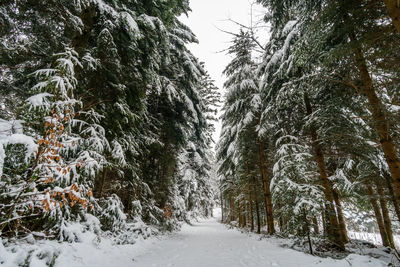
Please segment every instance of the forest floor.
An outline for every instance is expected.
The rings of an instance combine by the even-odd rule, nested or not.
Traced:
[[[182,230],[161,241],[154,242],[150,249],[141,252],[134,256],[134,266],[143,267],[157,266],[196,267],[206,267],[241,266],[245,267],[256,266],[306,267],[311,266],[325,266],[329,267],[334,266],[388,266],[382,261],[366,256],[351,254],[344,259],[338,260],[330,258],[321,258],[293,250],[289,248],[283,248],[282,245],[286,244],[287,240],[283,239],[271,238],[261,239],[259,235],[242,233],[236,229],[230,229],[226,226],[218,222],[218,218],[213,218],[203,220],[190,226],[186,224]]]
[[[311,266],[331,267],[342,266],[355,266],[359,267],[366,266],[388,266],[386,262],[367,256],[352,254],[343,259],[322,258],[314,256],[288,248],[282,247],[290,245],[290,240],[264,236],[251,233],[243,233],[235,228],[231,228],[219,222],[219,217],[201,220],[193,225],[184,225],[180,231],[165,235],[151,237],[146,240],[138,240],[134,245],[115,245],[109,240],[102,237],[101,242],[94,242],[96,236],[89,233],[83,238],[83,242],[75,243],[59,243],[55,241],[47,241],[43,243],[34,243],[37,247],[45,251],[50,251],[56,249],[60,252],[54,263],[54,267],[73,267],[77,266],[94,267],[155,267],[159,266],[192,267],[209,267],[226,266],[230,267],[241,266],[245,267],[258,266],[306,267]],[[6,256],[5,266],[15,266],[20,257],[19,252],[7,254],[0,248],[0,266],[2,256]],[[30,262],[29,266],[36,267],[45,266],[43,260],[36,259]]]

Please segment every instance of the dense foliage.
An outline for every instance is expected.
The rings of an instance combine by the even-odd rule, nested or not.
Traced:
[[[190,29],[178,20],[178,16],[189,12],[188,0],[126,1],[81,0],[75,1],[21,1],[1,1],[0,12],[0,231],[2,237],[22,237],[30,233],[74,242],[77,236],[70,232],[71,224],[79,222],[85,225],[95,224],[114,236],[128,229],[133,233],[147,235],[151,226],[152,231],[177,228],[180,221],[188,221],[194,217],[210,215],[214,204],[211,140],[212,124],[219,95],[217,89],[202,65],[185,46],[189,43],[198,41]],[[120,242],[135,242],[126,237]]]
[[[397,228],[400,218],[399,199],[400,195],[399,126],[400,74],[399,63],[400,34],[395,27],[398,22],[391,14],[387,1],[348,0],[328,1],[289,1],[259,0],[269,10],[264,19],[270,27],[270,37],[261,56],[256,57],[253,28],[245,28],[235,36],[229,51],[234,58],[226,70],[227,77],[222,136],[217,150],[224,200],[224,221],[238,221],[240,226],[250,225],[254,229],[254,221],[266,225],[269,233],[274,233],[276,228],[282,233],[292,234],[300,237],[313,235],[320,236],[319,226],[323,226],[322,234],[338,248],[343,250],[348,241],[347,228],[372,227],[359,221],[361,215],[374,219],[385,246],[394,247],[393,236],[393,225]]]

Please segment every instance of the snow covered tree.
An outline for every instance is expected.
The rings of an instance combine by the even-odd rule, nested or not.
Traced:
[[[94,209],[90,202],[92,195],[93,178],[106,162],[102,154],[109,147],[104,135],[104,129],[98,124],[101,116],[92,110],[80,110],[81,102],[75,99],[74,95],[77,82],[75,76],[75,67],[81,65],[74,50],[67,48],[65,52],[54,55],[56,59],[53,68],[39,70],[33,73],[40,81],[32,90],[39,93],[27,99],[27,116],[30,117],[30,112],[35,111],[39,113],[38,119],[41,124],[42,134],[26,137],[20,133],[22,140],[11,143],[23,143],[36,141],[38,145],[34,143],[35,155],[24,172],[18,175],[19,179],[15,179],[13,173],[5,173],[6,178],[6,189],[3,195],[6,204],[2,208],[5,219],[1,229],[7,228],[11,232],[18,234],[19,227],[34,225],[39,229],[43,227],[57,232],[65,220],[73,220],[87,209]],[[8,135],[3,140],[11,139],[15,139],[15,135]],[[46,223],[37,225],[40,220],[46,220]]]
[[[177,19],[190,10],[187,0],[117,1],[81,0],[70,2],[51,1],[34,3],[10,1],[2,2],[0,10],[1,32],[0,85],[1,96],[1,134],[0,167],[2,198],[1,212],[3,235],[13,235],[11,230],[52,230],[60,232],[60,239],[72,237],[67,232],[70,222],[78,222],[90,217],[87,212],[93,213],[103,230],[112,235],[124,235],[133,224],[152,224],[161,229],[172,229],[179,225],[178,221],[188,220],[199,215],[208,216],[213,206],[214,196],[211,187],[211,143],[212,121],[218,96],[217,90],[201,64],[186,47],[189,42],[198,42],[191,30]],[[25,202],[25,196],[33,201],[33,210],[28,209],[29,202]],[[190,204],[182,199],[189,193]],[[22,211],[31,216],[21,219]],[[148,230],[138,231],[147,236]],[[26,106],[21,108],[26,98]]]
[[[397,95],[396,90],[392,86],[396,81],[392,79],[386,79],[386,74],[398,71],[386,64],[380,64],[381,60],[392,58],[392,52],[398,48],[398,36],[391,23],[380,23],[378,18],[385,16],[387,11],[382,1],[369,5],[367,1],[359,1],[354,5],[345,1],[328,2],[324,1],[302,1],[298,3],[271,1],[260,1],[271,8],[273,15],[272,20],[277,26],[291,8],[298,10],[302,17],[302,31],[305,36],[302,41],[302,47],[299,51],[301,61],[305,64],[317,66],[333,64],[339,62],[341,66],[340,71],[346,69],[348,73],[340,74],[335,72],[324,73],[328,81],[340,83],[351,88],[357,94],[361,93],[366,101],[364,105],[370,114],[370,118],[375,132],[378,136],[392,177],[394,188],[398,186],[398,169],[399,161],[396,150],[396,138],[393,133],[396,127],[391,122],[391,115],[388,106],[392,105],[393,95]],[[374,36],[382,36],[378,44],[379,49],[375,49],[376,45]]]
[[[252,135],[258,142],[258,146],[252,148],[257,157],[253,157],[253,161],[257,159],[264,185],[266,215],[268,224],[268,230],[270,234],[274,234],[273,211],[269,182],[270,184],[270,179],[268,175],[263,138],[259,138],[255,134],[260,121],[261,111],[261,101],[256,74],[257,66],[253,58],[253,50],[256,45],[251,32],[245,32],[242,30],[234,38],[233,43],[228,51],[234,57],[231,63],[226,67],[225,72],[227,79],[224,85],[227,89],[226,99],[224,105],[222,119],[223,126],[220,141],[217,148],[217,155],[220,162],[220,174],[226,177],[230,176],[234,173],[238,180],[241,172],[240,169],[244,170],[249,167],[243,164],[247,159],[243,157],[244,149],[242,149],[242,139]],[[247,185],[249,182],[248,178],[243,178]]]
[[[281,222],[281,232],[289,231],[290,233],[294,229],[299,233],[303,233],[305,226],[309,232],[309,225],[308,221],[318,216],[323,205],[323,193],[322,189],[318,183],[318,174],[316,164],[312,162],[311,148],[303,145],[299,142],[298,138],[293,136],[283,134],[277,141],[277,147],[276,162],[274,166],[272,182],[271,181],[277,216]]]
[[[392,168],[391,174],[394,188],[396,176],[393,166],[397,160],[394,158],[397,136],[390,133],[399,126],[394,120],[393,106],[396,102],[397,89],[393,87],[396,81],[390,78],[398,70],[380,62],[393,58],[392,52],[398,42],[392,25],[385,23],[378,23],[376,18],[385,16],[384,4],[380,2],[370,5],[365,1],[359,1],[355,4],[345,1],[299,1],[261,1],[269,10],[265,17],[272,27],[272,35],[267,45],[263,61],[260,65],[263,110],[259,134],[273,136],[281,129],[302,141],[301,145],[312,147],[314,158],[309,158],[317,163],[321,184],[324,190],[325,207],[328,211],[328,237],[343,249],[343,245],[347,240],[346,226],[343,214],[343,201],[349,201],[364,189],[358,185],[364,180],[357,173],[345,172],[348,161],[373,162],[365,159],[375,154],[374,144],[381,142],[382,151]],[[371,44],[378,34],[381,38],[378,47]],[[386,183],[390,192],[391,183]],[[387,133],[383,138],[383,132]]]

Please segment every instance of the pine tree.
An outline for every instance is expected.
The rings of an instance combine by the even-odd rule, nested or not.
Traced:
[[[241,148],[241,140],[247,136],[253,136],[260,121],[261,103],[260,94],[258,88],[258,81],[255,75],[256,71],[256,65],[253,59],[252,53],[255,46],[254,40],[250,32],[241,31],[235,37],[232,45],[228,51],[235,56],[232,61],[226,68],[224,73],[228,77],[224,85],[228,90],[223,111],[222,121],[223,125],[220,142],[217,148],[217,155],[220,162],[220,173],[226,177],[235,173],[236,179],[241,180],[244,178],[244,187],[248,187],[248,179],[244,171],[247,167],[238,163],[246,160],[243,154],[245,150]],[[274,231],[271,194],[269,185],[270,181],[265,160],[264,140],[255,136],[256,140],[258,139],[258,145],[256,150],[258,155],[258,167],[260,169],[263,180],[265,193],[265,206],[268,224],[268,232],[273,235]],[[244,196],[239,195],[238,198],[243,202]]]
[[[110,1],[83,0],[65,3],[57,1],[31,2],[2,1],[0,11],[1,31],[0,90],[2,95],[1,124],[7,138],[2,137],[0,155],[2,180],[7,204],[1,206],[1,217],[9,218],[21,197],[7,195],[19,184],[24,184],[23,188],[33,189],[29,176],[42,180],[36,185],[43,196],[34,206],[44,228],[51,226],[64,239],[67,235],[68,225],[84,217],[97,216],[103,230],[113,235],[122,235],[118,242],[129,242],[124,233],[130,229],[130,223],[153,224],[162,229],[174,229],[179,221],[188,220],[197,215],[208,216],[214,204],[214,192],[210,189],[211,177],[211,142],[212,122],[218,97],[217,89],[201,64],[186,47],[189,42],[198,42],[191,30],[177,19],[189,11],[188,0],[152,1]],[[25,229],[41,228],[33,220],[20,223]],[[2,227],[17,228],[6,220]],[[190,204],[182,200],[186,194],[190,194]],[[194,175],[186,178],[185,170],[191,170]],[[21,108],[24,99],[28,99],[26,107]],[[56,63],[53,62],[52,54],[57,55]],[[31,153],[38,147],[36,157]],[[72,208],[58,198],[65,199]]]
[[[263,77],[264,96],[263,101],[266,105],[262,116],[261,133],[273,133],[273,127],[281,128],[299,138],[303,133],[313,138],[304,141],[312,145],[317,158],[321,179],[324,183],[326,200],[331,203],[328,207],[331,215],[336,214],[336,219],[332,217],[329,222],[334,224],[333,229],[341,232],[331,236],[331,240],[343,247],[340,243],[347,241],[346,227],[343,214],[343,196],[351,198],[354,194],[355,186],[363,178],[353,173],[343,174],[346,169],[346,157],[369,164],[367,158],[375,153],[374,144],[379,142],[392,145],[381,146],[388,164],[397,165],[388,155],[395,155],[388,150],[396,147],[396,136],[389,133],[398,126],[393,119],[392,106],[397,94],[393,87],[396,82],[385,74],[396,72],[396,68],[379,62],[392,56],[392,50],[397,42],[397,38],[390,25],[378,23],[376,19],[386,13],[381,2],[370,5],[363,1],[351,3],[344,1],[327,2],[323,1],[258,1],[269,8],[270,12],[264,17],[272,24],[272,36],[267,46],[263,62],[259,67]],[[304,126],[288,123],[289,107],[301,112],[294,117],[298,124],[304,121]],[[370,42],[380,35],[378,49],[375,41],[373,49]],[[395,185],[395,175],[392,165],[391,174]],[[341,236],[341,240],[335,240],[334,236]],[[382,138],[382,132],[388,133]],[[352,189],[349,193],[349,184]],[[276,122],[270,126],[271,121]]]
[[[77,82],[75,78],[75,66],[81,66],[74,50],[67,48],[65,52],[57,54],[54,68],[38,70],[33,74],[42,80],[32,90],[40,93],[28,98],[28,114],[33,110],[39,112],[38,120],[44,118],[41,127],[43,134],[29,138],[22,135],[18,137],[22,140],[13,143],[25,142],[33,138],[39,144],[34,146],[36,155],[29,163],[28,167],[21,175],[17,182],[12,180],[13,173],[4,173],[10,178],[4,195],[6,204],[3,208],[5,216],[1,229],[4,230],[6,226],[10,232],[18,233],[20,223],[14,224],[15,220],[26,218],[23,224],[37,224],[36,220],[49,219],[48,223],[35,227],[44,227],[59,231],[64,221],[73,219],[79,214],[84,214],[87,208],[94,209],[90,202],[92,195],[92,180],[95,175],[105,164],[105,160],[101,153],[109,147],[104,135],[104,130],[98,123],[102,116],[92,110],[80,111],[81,102],[75,99],[74,95]],[[12,140],[16,135],[5,137]],[[75,204],[79,204],[77,208],[74,208]],[[41,218],[43,212],[45,217]],[[50,220],[54,219],[55,223]]]

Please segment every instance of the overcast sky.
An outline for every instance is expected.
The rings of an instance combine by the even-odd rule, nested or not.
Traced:
[[[251,0],[190,0],[190,6],[192,10],[187,17],[182,15],[181,21],[188,25],[198,38],[200,44],[193,44],[189,45],[190,50],[202,61],[205,62],[206,69],[210,74],[212,78],[216,81],[216,85],[221,89],[223,95],[222,87],[225,78],[222,76],[222,72],[231,59],[225,52],[219,52],[228,49],[232,36],[222,32],[219,29],[232,32],[238,32],[239,26],[227,20],[230,19],[245,25],[251,25]],[[263,9],[259,6],[253,7],[253,22],[262,18]],[[217,141],[220,134],[220,122],[216,126],[217,130],[214,134],[214,140]],[[267,33],[264,28],[264,32],[260,31],[262,39],[266,40]]]

